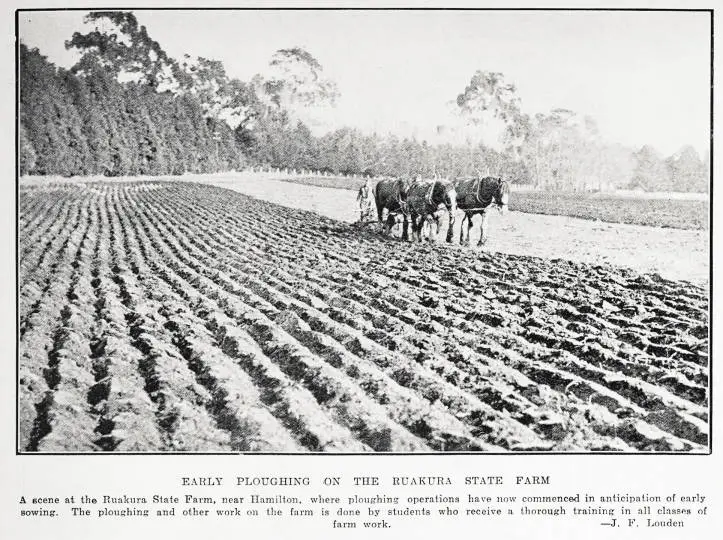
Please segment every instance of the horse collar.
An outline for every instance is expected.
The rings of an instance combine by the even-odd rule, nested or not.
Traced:
[[[494,202],[494,196],[490,197],[490,201],[485,204],[480,195],[482,191],[483,185],[484,183],[482,178],[477,178],[476,181],[477,183],[475,191],[475,196],[479,205],[485,209],[489,208]]]

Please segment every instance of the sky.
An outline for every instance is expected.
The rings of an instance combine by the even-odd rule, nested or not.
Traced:
[[[254,74],[268,72],[268,62],[277,49],[299,46],[309,51],[323,66],[325,75],[337,83],[341,96],[328,120],[330,127],[353,126],[364,131],[432,139],[437,125],[449,122],[449,105],[463,90],[477,70],[503,72],[506,81],[515,84],[525,113],[546,113],[555,108],[566,108],[595,119],[605,140],[635,147],[650,144],[667,156],[689,143],[703,156],[709,145],[710,97],[710,14],[693,12],[449,11],[286,11],[280,10],[222,11],[143,10],[135,12],[139,21],[170,56],[180,59],[185,54],[221,60],[229,76],[248,81]],[[93,28],[83,24],[81,11],[25,12],[19,15],[19,37],[27,46],[36,47],[55,64],[69,68],[77,58],[63,46],[75,31],[86,32]]]

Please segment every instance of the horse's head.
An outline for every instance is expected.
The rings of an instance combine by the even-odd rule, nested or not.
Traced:
[[[457,203],[457,194],[455,186],[452,182],[447,182],[445,189],[445,193],[446,197],[445,204],[449,210],[453,213],[456,211]]]
[[[508,209],[509,195],[510,191],[509,182],[505,181],[500,178],[496,178],[497,186],[494,193],[494,203],[502,214],[506,213]]]
[[[396,198],[398,202],[400,208],[405,215],[409,214],[409,209],[407,203],[408,194],[411,184],[411,180],[405,177],[401,177],[396,180],[395,184]]]
[[[443,204],[449,209],[456,209],[456,202],[457,196],[454,182],[446,180],[435,180],[434,185],[432,199],[432,203],[436,205]]]

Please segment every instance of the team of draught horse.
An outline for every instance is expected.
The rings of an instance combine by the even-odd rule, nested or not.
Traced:
[[[359,199],[374,195],[378,220],[387,236],[401,215],[403,221],[402,240],[409,240],[408,229],[411,221],[413,240],[422,241],[425,222],[430,224],[430,238],[439,233],[440,223],[440,211],[446,210],[448,217],[447,242],[452,242],[456,210],[461,210],[464,214],[460,228],[460,244],[469,245],[474,216],[481,214],[479,246],[483,245],[487,240],[486,232],[488,212],[491,208],[496,208],[503,213],[507,210],[510,190],[508,182],[498,177],[464,177],[452,181],[440,179],[432,180],[387,179],[379,181],[373,188],[369,183],[359,191]],[[467,221],[466,238],[464,225]]]

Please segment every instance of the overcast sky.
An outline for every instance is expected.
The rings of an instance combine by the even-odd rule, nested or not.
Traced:
[[[246,80],[255,74],[264,72],[274,51],[300,45],[321,61],[326,75],[337,83],[341,96],[333,116],[337,125],[352,125],[368,131],[425,137],[447,120],[447,104],[462,92],[476,70],[499,71],[517,87],[524,111],[533,114],[563,107],[594,117],[606,139],[637,147],[649,143],[667,155],[690,143],[702,154],[708,149],[710,86],[710,18],[708,13],[610,12],[392,11],[137,11],[137,19],[171,56],[178,59],[185,53],[221,60],[230,76]],[[68,68],[76,59],[63,46],[75,30],[88,31],[82,22],[84,12],[28,12],[20,14],[20,39],[29,46],[36,47],[54,63]]]

